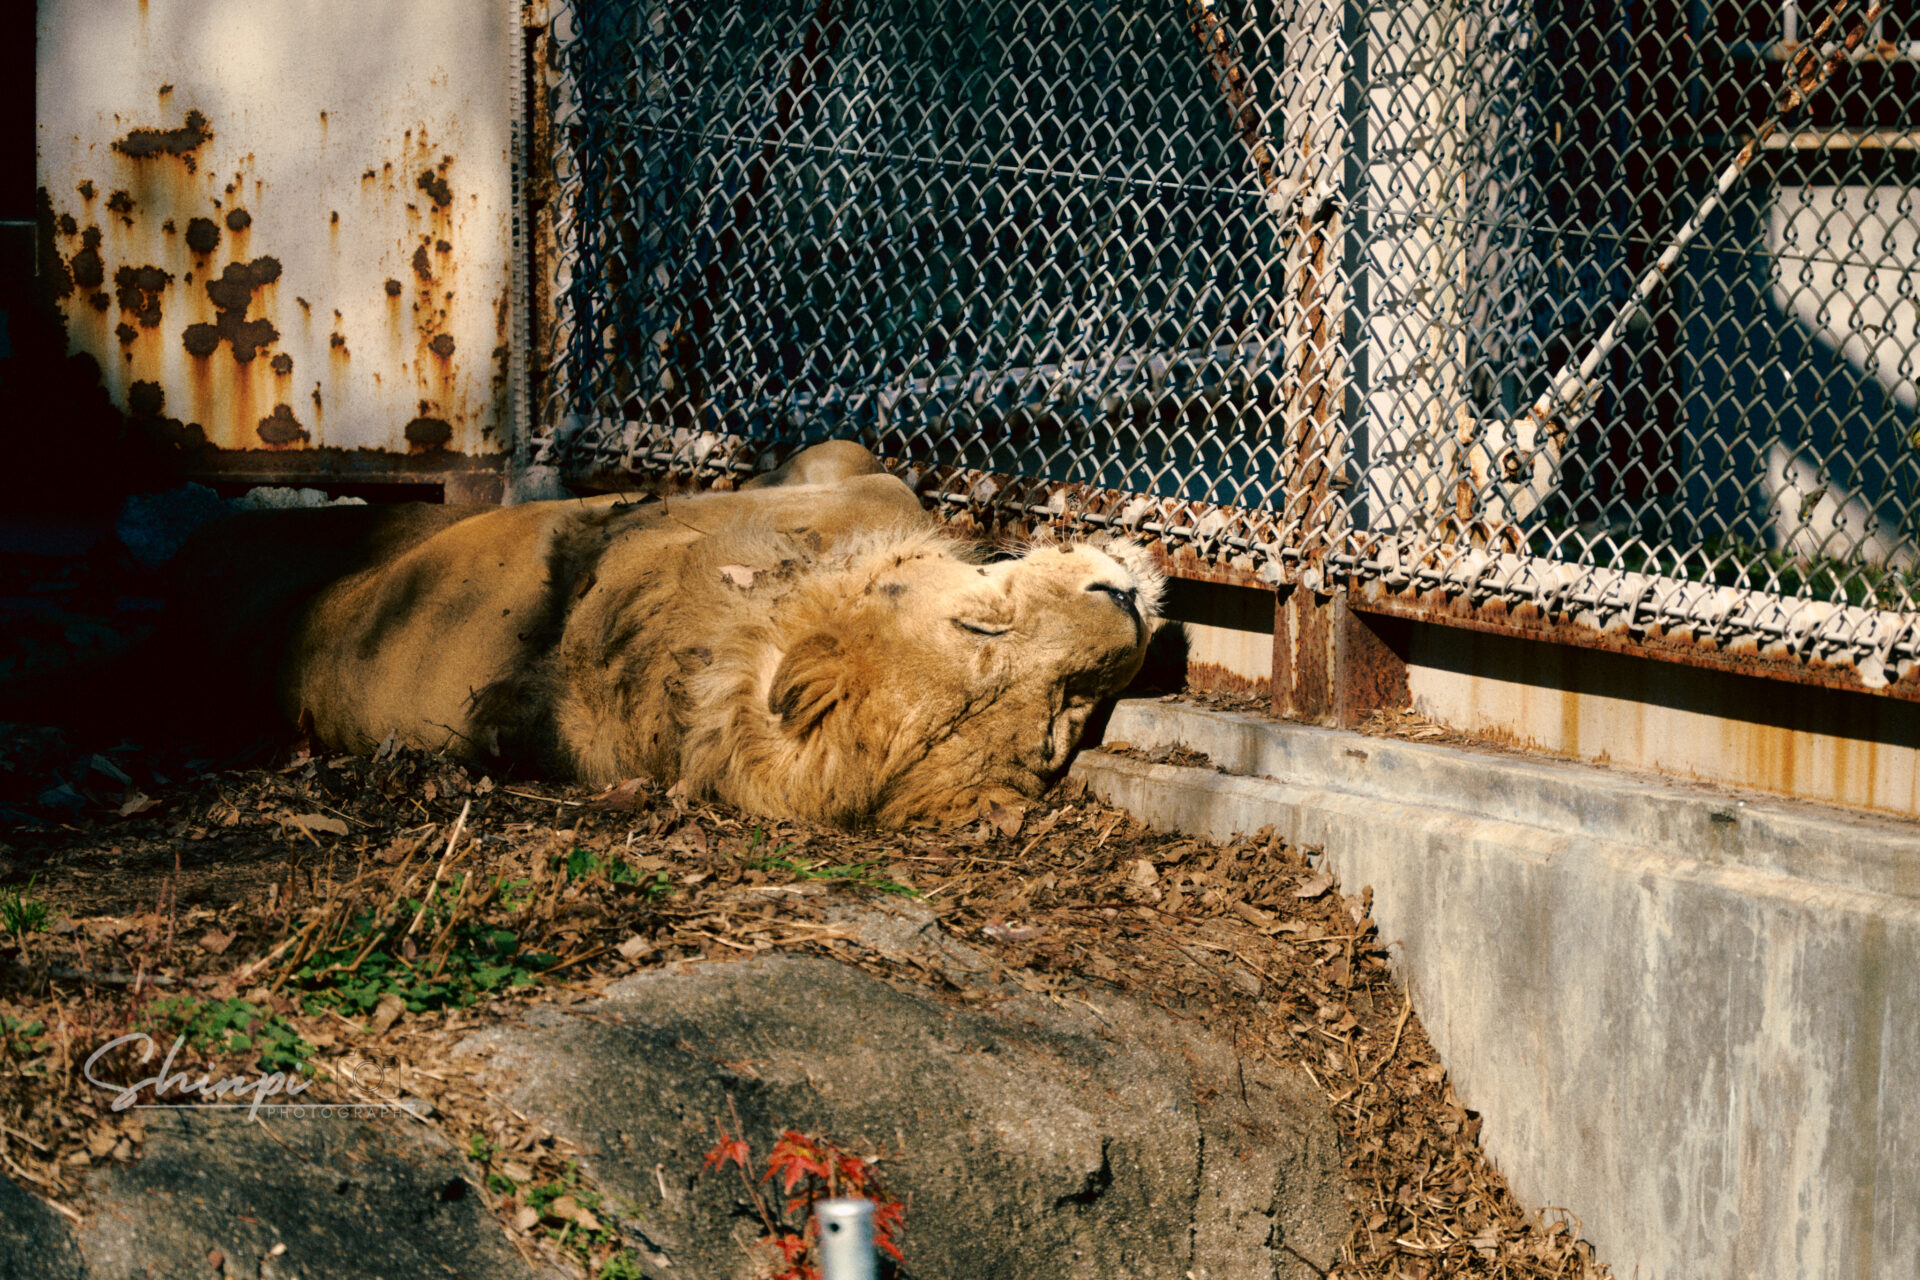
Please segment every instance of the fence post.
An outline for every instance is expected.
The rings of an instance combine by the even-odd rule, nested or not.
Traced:
[[[1412,625],[1401,619],[1353,610],[1345,586],[1325,595],[1299,587],[1282,590],[1276,601],[1272,696],[1274,714],[1290,719],[1354,729],[1375,712],[1401,710],[1411,706],[1407,661]]]

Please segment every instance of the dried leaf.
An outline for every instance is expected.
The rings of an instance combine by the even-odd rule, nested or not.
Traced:
[[[514,1217],[514,1226],[521,1231],[529,1231],[540,1222],[540,1216],[537,1211],[529,1207],[522,1207]]]
[[[1298,899],[1308,900],[1320,897],[1332,887],[1334,878],[1330,870],[1322,869],[1295,890],[1293,896]]]
[[[588,809],[596,811],[631,811],[644,807],[648,785],[648,779],[637,777],[620,783],[597,796],[586,805]]]
[[[1150,887],[1158,881],[1159,875],[1152,862],[1145,859],[1136,859],[1127,863],[1129,880],[1142,887]]]
[[[1025,809],[1003,804],[997,801],[989,801],[985,815],[990,824],[1006,836],[1013,837],[1018,835],[1025,818]]]
[[[667,852],[691,852],[704,855],[709,851],[710,845],[706,830],[698,823],[689,822],[675,831],[666,838],[662,845],[663,850]]]
[[[547,1217],[562,1221],[570,1221],[588,1231],[600,1229],[599,1219],[589,1210],[579,1204],[572,1195],[562,1195],[550,1203],[545,1211]]]
[[[127,817],[146,812],[159,806],[160,802],[135,789],[130,791],[117,810],[118,817]]]
[[[1250,924],[1262,929],[1274,927],[1274,918],[1268,913],[1243,901],[1236,901],[1231,904],[1232,911]]]
[[[211,931],[199,938],[199,945],[210,954],[220,955],[229,947],[233,940],[233,935],[216,931]]]
[[[406,1002],[398,995],[390,992],[382,996],[375,1009],[370,1025],[373,1036],[383,1036],[406,1011]]]
[[[281,819],[283,825],[299,828],[310,833],[320,833],[342,836],[348,835],[348,825],[341,819],[320,813],[295,814],[284,815]]]
[[[1045,930],[1037,926],[1010,926],[997,921],[991,921],[983,926],[982,931],[988,936],[1004,942],[1024,942],[1037,941],[1045,936]]]
[[[653,945],[639,935],[634,935],[618,945],[616,949],[619,955],[630,962],[638,961],[655,949]]]

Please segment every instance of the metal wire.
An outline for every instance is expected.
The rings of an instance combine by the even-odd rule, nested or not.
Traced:
[[[578,0],[552,9],[539,54],[553,141],[548,163],[542,368],[534,436],[544,459],[571,470],[745,469],[819,438],[857,437],[905,466],[968,468],[1222,510],[1230,527],[1195,516],[1135,516],[1127,528],[1253,563],[1274,582],[1335,573],[1572,607],[1647,580],[1633,625],[1744,627],[1761,643],[1795,644],[1870,670],[1920,657],[1920,197],[1910,136],[1920,73],[1901,4],[1850,48],[1866,0],[1805,12],[1764,0],[1653,6],[1615,0],[830,0]],[[1632,293],[1781,95],[1830,63],[1833,81],[1785,117],[1651,297]],[[1619,314],[1620,345],[1591,362],[1590,409],[1553,438],[1525,415]],[[1099,524],[1116,514],[1070,489],[1026,506]],[[951,506],[1011,499],[971,483],[944,495]]]

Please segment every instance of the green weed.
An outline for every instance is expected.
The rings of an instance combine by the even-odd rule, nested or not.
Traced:
[[[623,1246],[617,1223],[604,1195],[582,1185],[577,1164],[567,1161],[558,1179],[518,1182],[497,1165],[502,1153],[480,1133],[469,1138],[469,1151],[478,1162],[488,1165],[487,1187],[498,1195],[512,1197],[539,1217],[532,1230],[571,1254],[596,1280],[643,1280],[637,1259]]]
[[[21,1075],[46,1075],[46,1069],[38,1060],[45,1054],[47,1046],[44,1023],[39,1020],[27,1020],[0,1014],[0,1063],[13,1062]]]
[[[885,893],[915,898],[924,896],[908,886],[886,879],[878,869],[879,860],[870,860],[841,864],[831,864],[824,862],[806,863],[780,856],[769,856],[753,860],[749,864],[753,869],[785,872],[801,880],[822,881],[836,881],[863,886]]]
[[[639,887],[650,901],[657,901],[671,893],[671,877],[664,871],[657,872],[650,880],[639,868],[617,857],[601,858],[589,849],[577,847],[567,855],[555,858],[554,866],[564,871],[567,881],[573,883],[603,875],[612,885]]]
[[[224,1053],[258,1052],[261,1067],[270,1071],[308,1071],[308,1062],[316,1051],[283,1017],[239,997],[210,1002],[188,996],[158,997],[148,1005],[148,1017],[156,1028],[173,1035],[184,1035],[191,1046],[208,1051]]]
[[[24,889],[0,889],[0,928],[13,935],[18,942],[24,943],[26,935],[45,930],[49,913],[48,905],[30,896],[36,877],[31,877]]]
[[[409,1012],[467,1006],[487,995],[535,984],[540,972],[558,962],[554,955],[521,948],[518,932],[456,913],[465,881],[457,880],[453,886],[439,891],[424,912],[418,899],[401,899],[392,913],[357,912],[324,946],[316,947],[290,974],[289,984],[301,993],[303,1005],[366,1014],[390,993],[399,997]],[[496,880],[495,890],[507,887]]]

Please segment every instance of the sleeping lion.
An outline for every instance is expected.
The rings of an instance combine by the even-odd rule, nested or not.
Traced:
[[[548,774],[602,785],[642,774],[761,813],[856,826],[971,817],[983,802],[1030,799],[1060,773],[1096,701],[1119,691],[1140,668],[1155,620],[1162,581],[1136,546],[1038,546],[1017,559],[985,563],[974,547],[943,534],[907,487],[857,444],[816,445],[737,491],[658,501],[549,501],[504,508],[352,507],[239,515],[203,529],[180,558],[203,654],[228,637],[252,638],[235,661],[271,690],[281,713],[333,750],[371,751],[386,738],[471,757],[504,757]]]

